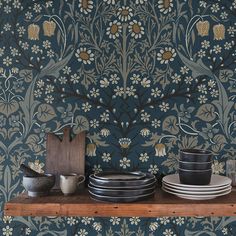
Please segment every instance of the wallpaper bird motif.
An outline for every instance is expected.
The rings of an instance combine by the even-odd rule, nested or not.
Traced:
[[[74,134],[87,130],[86,168],[89,173],[105,170],[141,170],[156,174],[165,174],[176,173],[178,166],[178,149],[183,148],[202,148],[211,150],[214,154],[213,171],[217,174],[225,175],[225,164],[226,160],[235,158],[236,130],[236,79],[235,75],[236,43],[236,0],[202,0],[57,0],[52,1],[28,0],[0,0],[0,179],[1,235],[7,236],[16,235],[69,235],[84,236],[88,235],[125,236],[162,235],[166,236],[187,235],[236,235],[236,218],[232,217],[196,218],[170,217],[154,218],[145,218],[133,217],[129,218],[53,217],[3,217],[3,204],[23,191],[22,174],[19,170],[20,163],[25,163],[39,172],[43,172],[45,165],[45,140],[47,132],[61,133],[64,126],[71,126]]]

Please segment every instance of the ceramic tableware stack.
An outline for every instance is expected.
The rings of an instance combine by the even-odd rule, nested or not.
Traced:
[[[212,199],[216,197],[225,195],[230,193],[232,188],[231,185],[232,180],[227,177],[218,175],[212,175],[212,167],[211,169],[212,161],[212,153],[206,150],[190,149],[185,149],[180,151],[179,170],[179,174],[175,174],[166,176],[162,179],[162,189],[167,192],[175,195],[179,197],[188,199],[197,200],[205,200]]]
[[[89,176],[89,183],[88,187],[90,195],[93,199],[102,201],[115,202],[132,202],[146,199],[150,197],[154,196],[156,184],[156,179],[154,175],[146,173],[140,172],[101,172],[103,173],[93,174]]]
[[[215,198],[221,196],[226,195],[230,193],[232,188],[231,185],[232,180],[227,177],[213,174],[211,178],[211,182],[207,185],[195,185],[183,184],[180,182],[179,175],[177,174],[171,174],[173,175],[168,175],[163,178],[162,181],[162,189],[166,192],[170,193],[182,198],[194,200],[207,200]]]
[[[180,182],[183,184],[202,185],[206,185],[210,183],[212,172],[211,166],[212,164],[212,152],[206,150],[190,149],[182,149],[181,151],[180,149],[179,170],[179,174]]]

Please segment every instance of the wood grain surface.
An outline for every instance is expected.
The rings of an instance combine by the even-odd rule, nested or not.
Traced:
[[[59,137],[52,133],[48,133],[47,136],[46,148],[47,152],[46,157],[46,173],[52,173],[56,175],[56,180],[55,189],[59,189],[59,175],[69,173],[76,173],[84,175],[85,173],[85,139],[86,135],[84,131],[78,134],[71,140],[70,135],[70,128],[66,127],[64,130],[64,133],[62,141]]]
[[[148,217],[175,216],[236,216],[236,193],[235,188],[230,194],[210,200],[199,201],[182,199],[170,194],[166,193],[160,189],[157,189],[154,197],[144,201],[129,203],[109,203],[96,201],[90,198],[88,191],[85,189],[80,191],[77,195],[69,196],[64,196],[59,192],[54,191],[49,196],[33,198],[28,197],[27,194],[22,194],[15,198],[5,204],[4,214],[10,216],[79,216],[102,217],[108,217],[112,216],[123,217],[133,217],[131,216]]]

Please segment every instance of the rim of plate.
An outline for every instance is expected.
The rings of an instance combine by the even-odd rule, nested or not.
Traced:
[[[153,194],[155,194],[155,189],[153,192],[146,194],[138,195],[129,197],[119,196],[116,197],[112,196],[108,196],[96,194],[95,195],[92,191],[88,190],[88,192],[92,195],[96,197],[103,198],[118,199],[126,199],[139,198],[149,196]]]
[[[214,197],[213,198],[229,194],[230,192],[231,194],[232,189],[229,190],[219,194],[215,194],[209,195],[210,194],[206,195],[204,195],[198,196],[200,195],[185,194],[174,193],[162,187],[163,191],[177,196],[190,197],[201,199],[208,198]]]
[[[176,192],[174,193],[187,194],[194,194],[202,196],[215,194],[222,193],[229,190],[232,190],[232,187],[230,186],[226,188],[218,190],[208,191],[210,190],[206,191],[196,191],[186,190],[172,189],[172,188],[165,185],[163,187],[168,190],[171,191]]]
[[[211,181],[209,185],[193,185],[181,184],[179,178],[179,174],[174,174],[170,175],[164,176],[162,180],[163,182],[178,186],[186,187],[199,188],[199,187],[204,188],[209,188],[223,186],[227,185],[232,183],[232,180],[229,178],[225,176],[217,175],[213,174],[211,177]],[[216,183],[212,184],[213,180],[213,178],[215,182],[217,178],[223,180],[225,180],[225,182],[222,182],[219,184]],[[168,179],[172,178],[172,182]],[[173,178],[175,178],[175,182],[173,182]],[[176,177],[178,181],[177,183],[176,181]]]
[[[195,187],[196,188],[188,187],[187,184],[185,188],[185,186],[179,186],[173,185],[169,183],[163,182],[163,185],[173,188],[177,190],[182,190],[197,191],[205,192],[211,190],[215,190],[213,189],[220,190],[225,189],[232,186],[230,185],[232,184],[229,184],[221,186],[213,187],[205,188],[201,188],[201,186],[197,188]]]

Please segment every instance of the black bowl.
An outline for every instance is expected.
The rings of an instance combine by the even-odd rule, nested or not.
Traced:
[[[183,149],[181,150],[180,151],[180,161],[189,162],[211,162],[212,160],[212,152],[207,150],[193,149]]]
[[[179,177],[180,181],[182,184],[195,185],[207,185],[209,184],[211,180],[212,170],[196,171],[187,170],[179,169]]]
[[[212,163],[213,162],[187,162],[179,161],[179,167],[180,169],[193,170],[207,170],[211,169]]]

